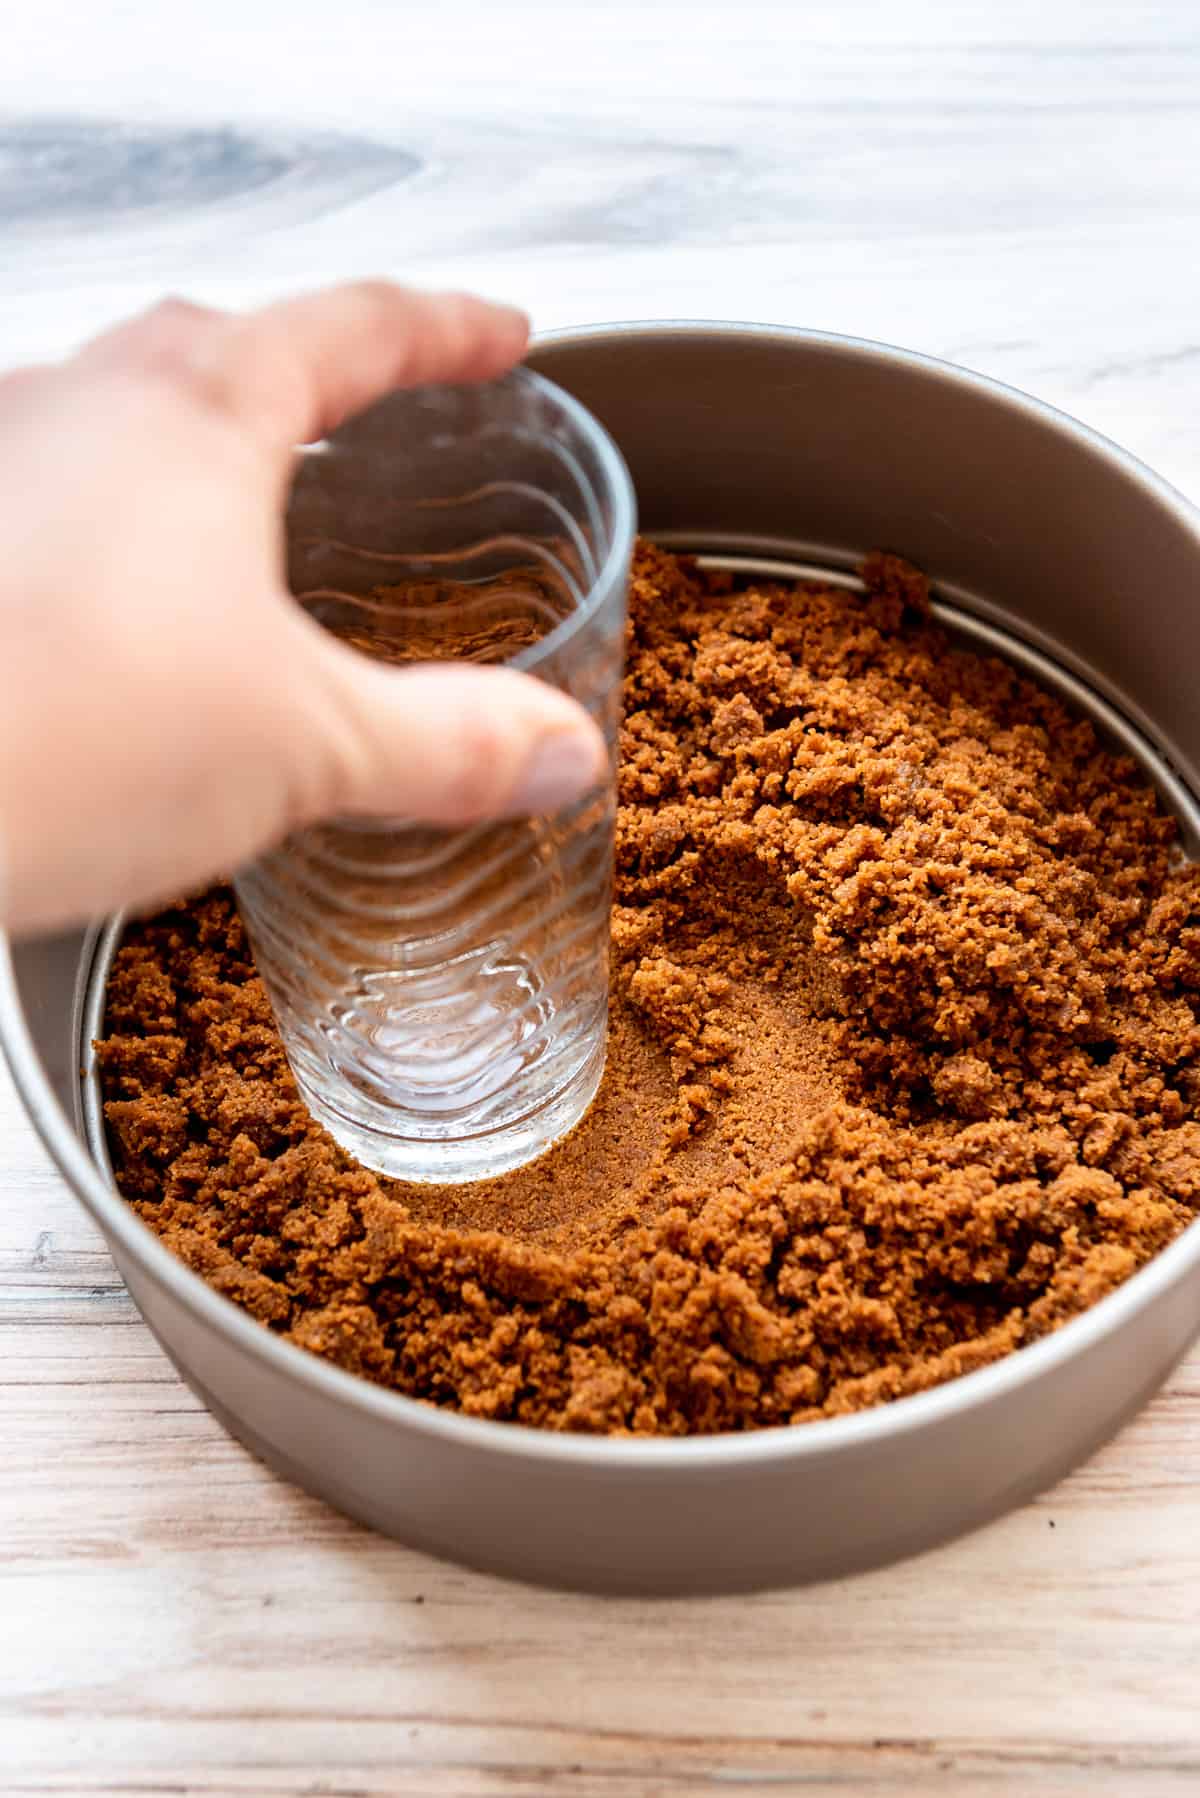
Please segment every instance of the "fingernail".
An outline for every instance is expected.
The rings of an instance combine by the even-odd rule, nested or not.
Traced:
[[[596,740],[589,734],[571,730],[560,730],[542,738],[536,743],[512,792],[508,809],[515,814],[542,815],[556,812],[582,796],[603,779],[605,770],[598,757]]]

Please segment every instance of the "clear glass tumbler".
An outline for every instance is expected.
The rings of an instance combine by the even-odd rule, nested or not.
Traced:
[[[363,1164],[399,1179],[449,1183],[487,1178],[527,1162],[568,1131],[588,1108],[603,1073],[607,1018],[608,952],[615,796],[612,780],[560,814],[450,830],[407,819],[340,819],[300,831],[239,873],[235,886],[294,1075],[311,1113]],[[393,662],[462,657],[520,668],[576,696],[603,728],[615,769],[627,578],[636,518],[630,478],[612,441],[582,406],[541,378],[521,369],[492,385],[396,393],[300,455],[287,518],[289,585],[314,618],[365,653]]]

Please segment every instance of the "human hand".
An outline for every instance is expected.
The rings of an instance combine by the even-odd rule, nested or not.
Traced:
[[[429,296],[369,281],[232,316],[172,300],[98,338],[68,362],[0,376],[0,921],[16,931],[77,921],[129,903],[150,903],[230,869],[297,826],[339,813],[392,812],[449,824],[561,805],[585,791],[606,767],[601,735],[575,702],[537,680],[508,670],[447,663],[388,670],[341,644],[308,619],[284,586],[282,519],[294,451],[395,386],[496,377],[522,355],[528,331],[523,315],[462,296]]]

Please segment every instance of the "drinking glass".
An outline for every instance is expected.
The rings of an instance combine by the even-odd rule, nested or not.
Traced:
[[[314,1117],[366,1167],[413,1182],[463,1182],[494,1176],[532,1159],[574,1126],[591,1102],[604,1070],[615,769],[627,578],[636,518],[629,475],[611,440],[583,406],[541,378],[521,369],[487,386],[429,388],[390,396],[299,456],[287,517],[289,585],[311,616],[363,653],[391,662],[461,657],[519,668],[577,697],[600,725],[609,747],[610,778],[560,813],[447,830],[410,818],[341,818],[298,831],[238,874],[235,888],[299,1091]]]

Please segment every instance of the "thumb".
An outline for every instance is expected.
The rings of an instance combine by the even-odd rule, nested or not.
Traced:
[[[323,796],[324,813],[398,814],[436,824],[464,825],[491,818],[556,813],[610,777],[611,762],[601,731],[577,702],[534,677],[504,668],[444,662],[389,669],[328,638],[323,643],[331,707],[329,720],[333,797]]]

